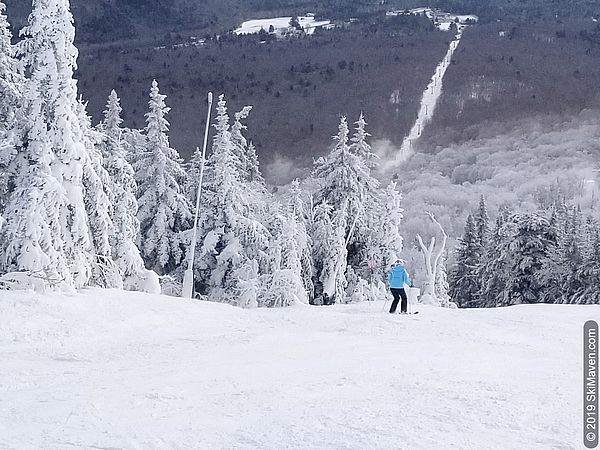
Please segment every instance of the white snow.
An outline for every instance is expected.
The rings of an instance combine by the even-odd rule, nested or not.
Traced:
[[[278,31],[287,30],[290,26],[291,17],[274,17],[276,18],[257,19],[244,22],[238,29],[234,30],[234,33],[238,35],[253,34],[258,33],[262,29],[269,31],[271,25]],[[330,25],[331,21],[327,20],[319,21],[315,19],[314,15],[298,16],[298,22],[307,34],[313,34],[315,30],[319,27]]]
[[[406,10],[393,10],[386,13],[387,16],[414,15],[424,15],[432,21],[437,28],[444,31],[449,31],[452,23],[456,23],[458,25],[463,25],[477,22],[479,21],[479,17],[475,15],[457,15],[442,11],[442,10],[423,7]]]
[[[540,305],[491,310],[452,310],[424,307],[416,317],[382,314],[383,301],[325,308],[302,306],[272,310],[244,310],[222,305],[118,291],[90,290],[74,296],[42,295],[24,292],[0,292],[0,448],[19,449],[111,448],[296,449],[557,449],[578,448],[581,434],[582,326],[587,319],[600,317],[600,307]]]

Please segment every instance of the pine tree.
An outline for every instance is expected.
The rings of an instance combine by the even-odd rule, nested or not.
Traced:
[[[273,237],[267,250],[269,263],[267,273],[263,275],[261,295],[259,305],[269,307],[281,307],[288,306],[294,303],[308,303],[309,296],[304,285],[301,242],[305,234],[293,215],[285,210],[278,202],[271,204],[269,215],[269,232]]]
[[[14,164],[16,153],[16,146],[20,144],[19,139],[19,123],[21,119],[19,115],[22,110],[22,92],[24,84],[24,79],[19,68],[19,64],[15,56],[15,49],[11,43],[12,36],[5,12],[6,5],[0,0],[0,218],[3,212],[9,192],[12,188],[12,178],[14,177],[16,168]]]
[[[21,33],[24,37],[19,46],[27,76],[24,88],[22,139],[19,149],[15,188],[8,200],[7,213],[8,222],[3,229],[2,263],[4,269],[31,272],[52,283],[63,282],[70,286],[81,287],[89,283],[93,271],[95,249],[86,202],[90,194],[88,181],[95,168],[86,143],[86,130],[82,129],[82,123],[73,73],[76,66],[77,50],[73,44],[74,28],[68,0],[34,0],[27,27]]]
[[[257,297],[261,284],[260,277],[266,273],[268,258],[266,251],[269,246],[270,234],[263,222],[267,215],[267,203],[262,196],[264,192],[259,192],[244,179],[238,154],[232,138],[226,104],[222,95],[217,105],[216,134],[213,141],[212,152],[207,162],[207,180],[202,203],[203,207],[199,232],[201,247],[195,260],[197,288],[200,292],[207,293],[212,300],[226,302],[242,306],[259,305]]]
[[[508,245],[508,249],[510,253],[508,269],[509,276],[507,285],[504,294],[503,306],[526,303],[539,303],[543,296],[543,283],[541,279],[541,269],[552,253],[557,241],[557,237],[548,219],[541,214],[535,213],[528,215],[515,215],[511,221],[512,231]]]
[[[597,224],[589,220],[586,226],[586,238],[583,247],[583,262],[578,268],[577,278],[583,282],[577,292],[569,299],[569,303],[582,304],[596,304],[600,303],[600,230]]]
[[[248,117],[252,109],[252,106],[246,106],[241,111],[234,114],[234,121],[231,127],[231,139],[233,147],[234,160],[238,166],[237,169],[240,176],[243,181],[247,181],[250,179],[249,166],[250,166],[248,156],[248,143],[242,132],[248,128],[241,122]]]
[[[196,204],[201,170],[203,161],[202,160],[202,156],[203,150],[197,147],[192,156],[189,166],[187,180],[188,180],[186,188],[186,195],[192,205]]]
[[[170,110],[165,103],[165,95],[160,94],[158,84],[155,79],[152,84],[149,105],[149,111],[146,115],[146,150],[144,154],[135,158],[135,169],[140,172],[142,178],[139,183],[139,208],[138,217],[141,228],[141,247],[142,255],[147,265],[159,273],[169,273],[179,265],[183,257],[184,251],[181,233],[191,227],[191,206],[183,191],[186,184],[186,174],[182,167],[182,161],[177,151],[170,147],[168,136],[169,126],[166,116]]]
[[[373,233],[379,228],[380,216],[384,199],[381,194],[379,182],[372,176],[363,155],[356,153],[366,152],[366,141],[362,142],[361,146],[355,145],[351,148],[349,144],[349,131],[346,118],[342,117],[337,135],[334,139],[335,145],[329,155],[316,161],[313,173],[313,177],[319,186],[314,198],[316,205],[325,202],[338,212],[345,203],[347,216],[353,218],[347,222],[345,232],[348,239],[347,256],[349,264],[354,271],[361,270],[369,257],[369,243],[374,241]],[[362,139],[367,137],[366,131],[362,127]],[[358,278],[352,277],[351,281],[358,282]],[[353,290],[355,286],[351,285],[349,290]],[[364,119],[360,122],[364,128]]]
[[[118,268],[115,264],[112,257],[112,249],[110,243],[116,233],[112,219],[114,201],[113,182],[104,166],[104,160],[100,150],[103,138],[102,134],[92,128],[91,120],[86,111],[86,105],[80,99],[77,104],[77,113],[82,132],[82,143],[86,150],[86,159],[83,168],[83,184],[85,192],[84,202],[89,221],[92,245],[92,267],[90,285],[106,288],[123,288],[123,280]]]
[[[371,172],[377,165],[378,156],[372,151],[372,148],[367,141],[371,135],[366,131],[367,123],[362,112],[359,119],[355,124],[355,132],[351,140],[350,151],[352,152],[364,161],[367,168]]]
[[[400,225],[403,218],[403,209],[401,205],[402,196],[398,190],[396,182],[390,182],[385,191],[383,206],[375,217],[378,221],[374,235],[375,242],[379,243],[380,247],[377,253],[381,259],[376,260],[377,267],[380,267],[380,278],[383,279],[384,273],[383,268],[388,268],[398,257],[402,251],[403,247],[403,238],[400,231]]]
[[[459,240],[458,247],[456,251],[456,263],[451,275],[451,282],[450,297],[456,301],[462,307],[472,307],[476,305],[478,294],[481,288],[477,275],[481,258],[481,249],[476,225],[473,216],[469,215],[467,219],[463,235]]]
[[[474,218],[475,222],[476,230],[480,248],[483,249],[487,246],[487,242],[489,231],[489,218],[486,203],[483,194],[480,199],[479,208]]]
[[[132,129],[128,128],[122,128],[122,141],[124,149],[126,153],[126,159],[134,169],[135,179],[139,191],[139,187],[148,177],[148,167],[144,166],[142,161],[148,158],[149,155],[147,151],[147,140],[143,130]]]
[[[369,174],[369,170],[363,159],[351,151],[349,145],[349,131],[346,118],[342,117],[340,122],[338,135],[334,138],[335,146],[327,157],[317,159],[312,176],[320,183],[320,188],[314,198],[317,203],[325,201],[338,210],[343,203],[347,202],[349,215],[354,218],[358,214],[365,220],[364,204],[368,192],[377,190],[378,184]]]
[[[248,176],[249,181],[254,183],[258,183],[259,185],[264,184],[264,179],[260,171],[259,161],[254,144],[250,142],[247,149],[247,163],[246,172]]]
[[[508,228],[506,224],[509,212],[505,210],[497,216],[495,227],[489,238],[488,243],[484,251],[480,267],[476,273],[477,278],[480,284],[480,288],[477,301],[473,306],[480,307],[495,307],[500,305],[504,298],[504,292],[510,275],[507,268],[509,261],[508,251],[509,236],[507,236]]]
[[[347,220],[347,203],[343,204],[340,210],[336,210],[326,202],[317,205],[314,209],[312,223],[313,252],[315,296],[314,303],[320,305],[329,305],[337,302],[340,303],[344,301],[346,284],[346,263],[347,253],[345,239],[345,232]]]
[[[308,230],[308,215],[306,205],[303,199],[303,193],[298,180],[294,180],[291,185],[290,196],[288,202],[288,213],[296,223],[296,231],[295,240],[299,250],[300,254],[301,272],[303,285],[310,302],[314,299],[313,267],[312,254],[313,243]]]
[[[137,246],[139,240],[140,226],[137,216],[138,210],[138,203],[136,198],[137,188],[132,167],[126,159],[126,153],[122,139],[123,131],[121,127],[122,122],[120,101],[114,89],[109,97],[104,115],[104,119],[99,128],[103,133],[102,148],[106,169],[112,180],[113,202],[112,219],[114,224],[115,232],[111,238],[110,243],[112,250],[112,256],[124,279],[126,288],[132,288],[144,267],[144,263]]]

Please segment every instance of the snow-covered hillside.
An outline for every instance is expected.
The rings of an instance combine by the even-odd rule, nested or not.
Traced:
[[[279,17],[263,19],[256,19],[247,21],[241,24],[239,28],[234,31],[235,34],[240,35],[259,33],[261,29],[268,32],[272,26],[276,32],[283,32],[290,29],[290,23],[293,18],[291,17]],[[298,16],[297,18],[299,26],[303,28],[306,34],[313,34],[316,28],[328,26],[332,23],[328,20],[317,21],[314,15]]]
[[[17,449],[102,448],[309,449],[557,449],[578,448],[580,439],[582,326],[587,319],[600,317],[600,307],[538,305],[491,310],[445,310],[425,307],[417,317],[382,314],[382,302],[323,308],[302,306],[273,310],[244,310],[222,305],[115,291],[92,290],[76,296],[40,295],[25,293],[0,293],[0,448]]]

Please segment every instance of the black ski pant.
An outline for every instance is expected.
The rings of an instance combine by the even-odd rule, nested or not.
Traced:
[[[401,297],[402,300],[401,305],[401,312],[407,312],[407,296],[405,291],[402,287],[401,289],[395,288],[391,288],[391,292],[394,299],[391,306],[390,313],[395,313],[399,302]]]

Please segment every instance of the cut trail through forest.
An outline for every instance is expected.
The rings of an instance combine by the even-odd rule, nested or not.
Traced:
[[[396,168],[409,158],[414,154],[414,144],[420,137],[424,129],[432,120],[437,104],[442,93],[444,75],[451,64],[454,53],[458,47],[462,38],[463,32],[466,26],[459,26],[455,39],[451,42],[447,53],[444,58],[437,67],[435,72],[429,84],[423,94],[417,118],[411,130],[404,140],[400,150],[392,164],[392,168]]]

